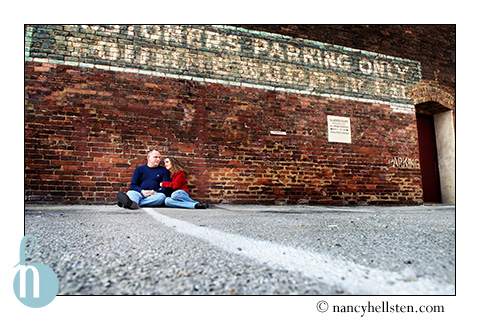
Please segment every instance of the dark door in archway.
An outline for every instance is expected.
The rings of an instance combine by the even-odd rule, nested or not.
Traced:
[[[422,177],[423,193],[425,202],[441,203],[440,181],[439,176],[437,152],[435,132],[434,119],[432,115],[416,113],[419,144],[420,165]]]

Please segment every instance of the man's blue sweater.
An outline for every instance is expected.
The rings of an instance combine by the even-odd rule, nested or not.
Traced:
[[[130,186],[130,190],[134,190],[140,192],[143,190],[154,190],[157,192],[161,192],[167,195],[172,191],[165,187],[160,188],[160,183],[164,181],[172,182],[171,181],[169,172],[164,166],[159,166],[151,169],[148,165],[144,165],[136,168],[133,175]]]

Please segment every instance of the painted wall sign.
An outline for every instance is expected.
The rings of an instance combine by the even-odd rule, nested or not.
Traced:
[[[338,95],[363,99],[374,99],[395,103],[412,104],[408,94],[408,87],[421,81],[420,62],[413,61],[360,50],[302,39],[227,26],[188,25],[73,25],[63,27],[61,32],[48,33],[40,28],[32,29],[31,39],[26,42],[27,55],[32,58],[42,58],[60,60],[66,63],[79,63],[117,71],[125,71],[139,69],[148,72],[162,72],[181,77],[189,76],[197,80],[214,79],[233,84],[264,86],[269,89],[283,88],[290,90],[298,90],[304,93],[317,93]]]
[[[328,126],[328,141],[330,142],[351,143],[351,137],[350,118],[346,117],[331,116],[327,116]]]

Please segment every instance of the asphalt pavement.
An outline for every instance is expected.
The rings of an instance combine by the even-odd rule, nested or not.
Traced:
[[[196,210],[165,208],[142,208],[138,210],[127,210],[114,205],[67,205],[25,204],[25,233],[35,235],[34,248],[27,261],[46,264],[54,270],[59,280],[59,295],[455,295],[455,206],[353,207],[302,206],[218,205],[206,210]]]

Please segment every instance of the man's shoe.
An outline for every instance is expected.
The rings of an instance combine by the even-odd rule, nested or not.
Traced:
[[[140,208],[138,204],[139,203],[137,203],[133,201],[132,202],[131,206],[130,204],[130,209],[135,209],[133,210],[138,209]]]
[[[118,205],[125,208],[130,208],[134,202],[123,192],[118,192],[116,196],[118,201]],[[138,207],[138,204],[137,205]]]

